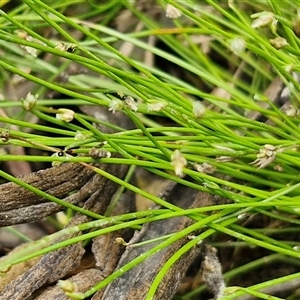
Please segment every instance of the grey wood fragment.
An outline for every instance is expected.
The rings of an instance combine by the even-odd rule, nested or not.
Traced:
[[[137,266],[133,268],[112,282],[106,289],[102,297],[98,297],[96,292],[92,300],[122,300],[145,299],[150,286],[158,273],[169,258],[185,244],[189,241],[187,236],[166,248],[158,252]],[[171,268],[161,282],[155,295],[154,299],[161,300],[168,300],[172,298],[176,292],[178,286],[190,265],[200,251],[199,247],[194,247],[177,261]],[[169,201],[180,207],[185,208],[199,207],[210,203],[211,205],[217,201],[215,196],[206,193],[200,192],[182,185],[172,183],[170,189],[166,188],[167,194],[164,198]],[[140,232],[137,232],[130,243],[135,243],[144,241],[179,231],[191,225],[194,221],[187,217],[179,217],[146,224]],[[158,242],[136,247],[128,247],[122,256],[116,269],[118,269],[155,246]]]
[[[85,292],[91,288],[95,284],[103,279],[103,277],[100,271],[96,269],[92,268],[92,269],[85,270],[67,279],[69,280],[73,283],[76,289],[74,290],[77,292]],[[64,292],[61,288],[60,286],[56,285],[48,288],[39,295],[34,298],[36,300],[43,300],[47,299],[52,300],[52,299],[59,300],[69,300],[70,298],[66,296]]]

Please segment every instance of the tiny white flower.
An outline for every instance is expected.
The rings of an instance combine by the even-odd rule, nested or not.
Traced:
[[[62,42],[55,46],[55,49],[57,49],[61,51],[73,53],[75,51],[76,47],[76,45],[75,44],[71,44],[67,45],[64,43]]]
[[[214,172],[215,172],[216,169],[215,166],[212,165],[206,162],[205,162],[201,164],[195,164],[194,166],[195,170],[201,173],[210,174]]]
[[[25,110],[28,111],[32,110],[35,107],[37,99],[39,95],[38,94],[34,95],[30,92],[26,95],[25,99],[20,100],[22,101],[22,105]]]
[[[176,149],[171,156],[171,164],[174,168],[174,171],[176,175],[182,177],[183,175],[183,168],[187,165],[187,161],[184,157],[180,151],[181,150]]]
[[[158,112],[164,109],[167,105],[167,103],[165,102],[155,102],[147,104],[147,109],[149,112],[154,111],[154,112]]]
[[[10,130],[8,129],[0,129],[0,139],[4,142],[8,142],[10,138]]]
[[[236,37],[230,41],[230,48],[232,52],[236,55],[238,55],[244,52],[246,47],[246,43],[244,39],[240,37]]]
[[[92,158],[97,159],[106,158],[110,158],[111,156],[111,152],[101,149],[94,147],[89,150],[89,154]]]
[[[196,118],[201,118],[205,113],[206,109],[204,105],[203,105],[201,101],[195,101],[193,104],[193,113]]]
[[[110,102],[108,108],[109,106],[108,110],[112,112],[113,113],[114,113],[118,110],[122,110],[123,106],[123,102],[117,99],[112,99]]]
[[[176,8],[172,5],[171,4],[167,4],[166,11],[166,17],[173,19],[179,18],[181,15],[181,11]]]
[[[65,226],[69,223],[70,219],[66,213],[67,212],[62,211],[57,213],[56,214],[56,218],[59,223],[64,226]]]
[[[122,237],[118,237],[115,239],[115,243],[123,246],[127,246],[130,244],[126,242],[125,241]]]
[[[68,46],[64,43],[62,42],[58,44],[55,46],[55,49],[57,49],[61,51],[66,51],[67,47]]]
[[[269,144],[265,144],[263,148],[259,149],[259,154],[258,152],[256,160],[250,163],[259,168],[263,168],[267,166],[274,161],[277,152],[275,146]]]
[[[275,18],[274,14],[271,12],[264,11],[262,12],[251,15],[251,19],[252,18],[256,19],[252,22],[251,27],[254,28],[258,28],[267,26],[271,25]]]
[[[20,45],[20,47],[26,51],[26,52],[34,57],[37,57],[37,49],[30,47],[31,46]],[[33,38],[24,31],[21,30],[17,31],[17,33],[18,37],[24,40],[29,41],[33,41]]]
[[[294,106],[290,105],[284,109],[284,113],[289,117],[294,117],[298,115],[299,113],[299,112]]]
[[[83,140],[87,139],[90,135],[89,133],[85,132],[77,131],[74,138],[76,140]]]
[[[58,283],[58,285],[63,291],[68,292],[74,292],[78,290],[78,287],[77,283],[74,282],[70,280],[59,280]]]
[[[291,73],[295,67],[293,64],[290,64],[286,65],[284,69],[285,69],[286,72]]]
[[[56,115],[56,119],[66,122],[70,122],[74,119],[74,115],[75,115],[74,111],[73,111],[69,109],[60,108],[59,110],[58,108],[58,111]]]
[[[20,45],[21,47],[22,48],[29,54],[34,57],[37,57],[37,50],[34,48],[28,46]]]
[[[288,43],[286,39],[282,37],[277,37],[273,39],[271,39],[269,40],[272,46],[273,46],[277,49],[280,49],[288,45]]]
[[[131,110],[133,111],[137,111],[138,110],[138,106],[137,103],[134,98],[130,96],[126,96],[124,101],[126,106]]]
[[[271,32],[275,35],[277,31],[277,26],[278,20],[277,19],[273,19],[273,20],[270,26]]]
[[[276,171],[281,172],[283,172],[284,169],[283,168],[281,165],[275,165],[273,169]]]

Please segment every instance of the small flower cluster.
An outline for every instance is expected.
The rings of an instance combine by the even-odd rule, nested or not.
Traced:
[[[23,99],[21,100],[23,108],[27,111],[30,111],[35,107],[37,99],[39,95],[38,94],[34,95],[30,92],[26,95],[25,99]]]
[[[111,152],[101,149],[94,147],[89,150],[89,154],[92,158],[96,159],[103,158],[110,158],[111,156]]]
[[[57,49],[61,51],[66,52],[72,53],[76,50],[76,46],[75,44],[71,44],[67,45],[63,43],[59,43],[59,44],[55,46],[55,49]]]
[[[254,28],[266,27],[268,26],[273,34],[275,35],[277,31],[277,25],[278,21],[273,13],[268,11],[264,11],[251,15],[252,16],[250,17],[255,19],[252,23],[251,27]],[[273,48],[280,49],[288,45],[288,43],[286,39],[282,37],[278,36],[273,39],[269,40],[271,45],[275,47]]]
[[[108,110],[112,112],[113,113],[115,113],[117,111],[122,110],[124,103],[118,99],[115,98],[111,100],[108,107]]]
[[[265,144],[263,148],[260,149],[256,159],[256,160],[250,163],[259,168],[263,168],[267,166],[274,161],[274,160],[276,156],[277,150],[275,146],[269,144]]]
[[[56,119],[66,122],[70,122],[74,119],[75,113],[75,112],[69,109],[61,108],[59,109],[58,110],[56,115]]]
[[[230,49],[235,55],[239,55],[245,51],[246,47],[246,43],[244,39],[240,37],[234,37],[230,42]]]
[[[27,32],[20,30],[17,32],[18,37],[22,39],[30,42],[34,40],[33,39],[32,36],[28,35]],[[33,48],[29,46],[20,45],[20,47],[24,49],[27,53],[34,57],[37,57],[37,49]]]
[[[270,26],[273,24],[277,25],[277,20],[272,12],[264,11],[262,12],[256,13],[252,15],[251,14],[251,18],[256,19],[252,22],[251,26],[253,29],[263,27]]]
[[[280,49],[288,45],[288,43],[286,39],[282,37],[277,37],[273,39],[271,39],[269,40],[272,46],[273,46],[277,49]]]
[[[2,142],[8,142],[10,138],[10,131],[7,129],[0,129],[0,138]]]
[[[290,105],[288,107],[284,109],[285,114],[289,117],[295,117],[300,115],[300,110],[295,108],[294,106]]]
[[[181,150],[176,149],[171,156],[171,164],[174,168],[174,171],[176,175],[182,177],[183,175],[183,168],[187,165],[187,161],[180,151]]]
[[[108,110],[114,113],[117,111],[122,110],[124,106],[135,112],[138,110],[138,106],[137,102],[133,97],[129,96],[125,96],[121,95],[121,100],[114,98],[110,101],[108,108]]]
[[[195,170],[201,173],[207,174],[211,174],[215,172],[216,170],[215,166],[212,165],[206,162],[205,162],[201,164],[195,164],[194,166]]]
[[[154,102],[150,103],[147,104],[147,111],[149,112],[154,111],[152,112],[157,112],[161,111],[167,106],[167,102],[159,101],[158,102]]]
[[[90,132],[87,132],[77,131],[74,138],[76,140],[84,140],[91,136]]]
[[[130,96],[126,96],[124,99],[125,105],[131,110],[135,112],[138,110],[138,106],[137,103],[134,98]]]
[[[181,12],[176,8],[172,5],[171,4],[167,4],[166,11],[166,17],[168,18],[175,19],[180,17],[181,16]]]
[[[206,109],[202,102],[198,101],[195,101],[193,104],[193,113],[196,118],[200,118],[205,114],[206,110]]]
[[[70,280],[59,280],[58,282],[58,286],[65,292],[75,292],[79,290],[77,283],[74,282]]]

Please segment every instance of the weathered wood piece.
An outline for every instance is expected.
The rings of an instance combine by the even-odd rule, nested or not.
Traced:
[[[110,284],[105,291],[103,296],[99,297],[97,292],[94,296],[92,300],[112,300],[116,299],[121,300],[145,299],[151,284],[156,276],[168,259],[186,243],[188,242],[188,237],[185,237],[168,247],[156,253],[142,263],[130,270]],[[200,247],[195,247],[184,255],[173,265],[160,284],[154,299],[165,300],[172,299],[180,282],[185,274],[188,268],[200,251]],[[200,207],[209,203],[212,205],[220,200],[215,196],[205,193],[177,184],[172,183],[170,188],[164,198],[178,206],[184,208]],[[179,217],[146,224],[141,231],[136,233],[130,243],[136,243],[146,241],[158,237],[182,230],[192,224],[194,221],[187,217]],[[136,247],[128,247],[122,256],[116,269],[120,268],[130,261],[146,252],[159,243],[159,242]],[[98,294],[103,294],[100,290]]]
[[[34,265],[25,270],[22,274],[7,284],[0,294],[0,299],[23,300],[28,299],[32,293],[46,284],[54,282],[62,278],[79,266],[82,257],[85,251],[81,243],[78,243],[43,255],[38,262],[34,261]],[[62,189],[60,184],[57,191],[54,185],[48,182],[48,176],[46,182],[47,192],[51,191],[54,195],[62,197],[73,191],[75,187],[80,190],[68,197],[75,199],[75,203],[82,202],[84,208],[97,213],[103,214],[105,211],[114,193],[116,192],[118,185],[111,181],[92,172],[86,172],[86,167],[80,168],[73,163],[62,168],[64,172],[59,173],[60,181],[65,183],[65,189]],[[44,199],[40,198],[34,199],[32,206],[30,200],[34,196],[18,186],[13,184],[9,184],[11,189],[15,192],[14,189],[18,190],[25,197],[19,199],[19,205],[25,203],[29,212],[33,214],[36,207],[42,203],[48,208],[47,212],[49,215],[61,209],[59,205],[46,202],[43,203]],[[43,189],[44,185],[42,184],[43,180],[45,172],[55,174],[58,170],[61,171],[60,167],[56,167],[51,169],[39,172],[23,179],[31,184],[36,184],[36,178],[40,178],[38,181],[38,188]],[[102,165],[102,167],[110,173],[119,177],[123,177],[127,170],[127,166],[113,165]],[[87,216],[77,213],[70,222],[69,227],[86,222],[90,219]],[[16,207],[11,205],[10,208],[19,213],[18,221],[25,221],[21,214]],[[42,218],[45,213],[38,214],[35,212],[36,218]],[[76,177],[77,182],[82,182],[82,191],[79,184],[74,184],[75,180]],[[69,180],[63,176],[70,176],[70,174],[74,180]],[[80,175],[86,177],[79,180]],[[71,235],[64,238],[67,239],[74,236]],[[89,179],[85,184],[88,177]]]
[[[67,163],[59,166],[43,170],[20,177],[25,182],[49,194],[71,203],[76,204],[88,198],[95,191],[89,183],[91,179],[95,174],[93,171],[79,164]],[[59,211],[63,207],[55,203],[49,201],[14,183],[10,182],[5,184],[0,185],[0,226],[4,226],[35,221]],[[75,194],[69,195],[70,193],[77,191]]]

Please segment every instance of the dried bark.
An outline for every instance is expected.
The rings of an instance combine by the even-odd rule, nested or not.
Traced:
[[[96,269],[92,268],[91,269],[85,270],[76,275],[73,276],[68,279],[69,280],[74,284],[76,288],[75,291],[79,291],[84,292],[88,291],[91,287],[104,278],[100,271]],[[57,285],[56,286],[50,287],[46,289],[43,293],[34,298],[36,300],[43,300],[47,299],[52,300],[50,299],[61,300],[66,300],[70,299],[70,298],[66,296],[63,290]]]
[[[83,201],[91,195],[97,187],[92,188],[89,183],[91,179],[95,174],[93,171],[79,164],[67,163],[59,166],[43,170],[20,177],[25,182],[49,194],[66,201],[75,204]],[[16,224],[37,221],[64,208],[59,205],[45,199],[14,183],[10,182],[5,184],[0,185],[0,226],[7,226]],[[79,190],[77,192],[69,196],[69,193]]]
[[[102,214],[106,209],[114,193],[116,192],[118,185],[95,173],[75,164],[66,164],[61,167],[57,167],[42,171],[23,177],[23,180],[58,197],[62,197],[67,195],[75,189],[79,189],[77,193],[67,196],[66,200],[74,199],[74,203],[84,202],[83,208]],[[54,282],[62,278],[79,266],[82,257],[84,253],[84,249],[81,243],[78,243],[43,255],[38,262],[33,259],[33,266],[28,265],[29,269],[24,269],[22,274],[6,285],[4,289],[0,294],[0,299],[12,299],[10,300],[28,299],[32,293],[40,288],[45,284]],[[4,191],[12,190],[10,194],[7,192],[3,198],[2,207],[6,207],[6,214],[13,212],[17,215],[13,221],[24,222],[28,217],[22,215],[25,207],[30,215],[38,219],[62,209],[59,205],[47,202],[46,200],[31,193],[15,184],[9,183],[2,186]],[[128,166],[106,165],[100,166],[112,174],[121,177],[125,175]],[[80,214],[76,214],[71,221],[69,226],[80,224],[88,221],[89,217]],[[20,208],[14,205],[10,196],[19,194],[17,202]],[[56,180],[49,180],[49,176],[44,176],[45,174],[54,176]],[[46,208],[45,211],[40,212],[41,203]],[[65,237],[65,240],[74,236],[71,235]],[[58,174],[59,181],[54,175]],[[6,218],[6,225],[8,221]]]
[[[122,300],[145,299],[151,284],[158,273],[167,260],[188,241],[188,237],[186,237],[153,255],[142,263],[127,272],[112,282],[107,288],[104,293],[100,291],[94,295],[93,300],[110,300],[117,299]],[[195,247],[183,256],[173,265],[160,284],[154,299],[164,300],[171,299],[176,292],[178,286],[190,265],[200,252],[200,247]],[[165,194],[164,198],[178,206],[187,209],[187,208],[198,207],[209,204],[212,205],[221,200],[217,197],[206,193],[200,192],[182,185],[172,183]],[[146,224],[140,232],[137,232],[129,244],[141,242],[164,235],[179,231],[191,225],[194,221],[187,217],[179,217]],[[120,268],[135,258],[141,255],[157,244],[152,243],[137,247],[128,247],[122,256],[116,269]]]

